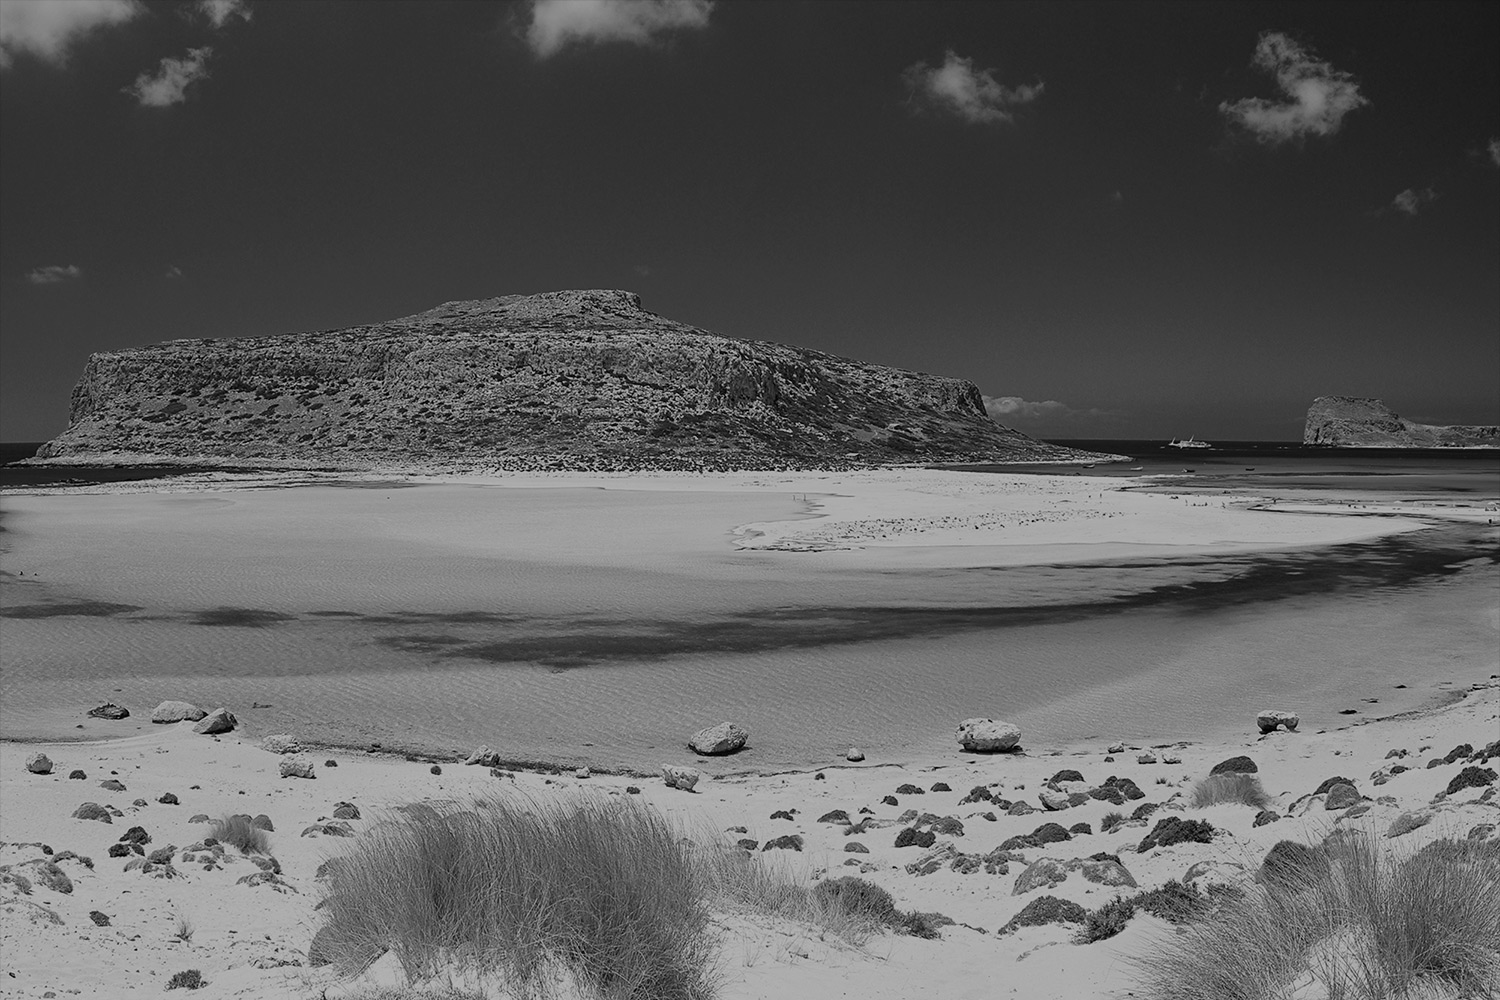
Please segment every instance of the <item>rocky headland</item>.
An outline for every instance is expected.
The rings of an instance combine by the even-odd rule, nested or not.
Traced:
[[[38,460],[71,464],[180,462],[312,468],[587,470],[804,468],[913,463],[1071,461],[1101,458],[1034,440],[989,418],[977,387],[966,381],[874,365],[781,344],[731,339],[646,312],[633,292],[589,289],[452,302],[413,316],[369,326],[257,338],[183,340],[93,355],[73,393],[69,428],[39,451]]]
[[[1316,399],[1308,410],[1303,444],[1340,447],[1387,448],[1500,448],[1500,425],[1430,425],[1417,423],[1401,417],[1378,399],[1338,396],[1324,396]]]

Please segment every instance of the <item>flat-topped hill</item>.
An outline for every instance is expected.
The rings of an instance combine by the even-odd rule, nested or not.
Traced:
[[[1500,447],[1500,425],[1430,425],[1417,423],[1401,417],[1378,399],[1340,396],[1324,396],[1316,399],[1307,412],[1303,444],[1348,447],[1385,448],[1445,448]]]
[[[73,393],[69,428],[39,451],[38,458],[74,462],[182,461],[339,468],[692,469],[815,467],[852,464],[1067,461],[1090,455],[1046,444],[990,420],[977,387],[967,381],[879,366],[779,344],[731,339],[648,313],[632,292],[594,289],[448,303],[420,314],[370,326],[258,338],[183,340],[93,355]]]

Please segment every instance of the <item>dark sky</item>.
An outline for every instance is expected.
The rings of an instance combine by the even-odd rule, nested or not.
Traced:
[[[737,0],[635,3],[146,2],[0,0],[0,439],[43,440],[65,427],[69,392],[89,353],[183,337],[230,337],[338,327],[409,315],[448,300],[574,287],[632,288],[651,311],[731,336],[772,340],[975,381],[1007,424],[1052,437],[1299,438],[1305,408],[1317,394],[1375,395],[1414,420],[1500,423],[1500,4],[783,3]]]

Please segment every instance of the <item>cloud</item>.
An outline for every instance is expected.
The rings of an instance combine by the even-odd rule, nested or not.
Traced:
[[[63,64],[69,46],[83,36],[99,28],[122,24],[143,12],[143,6],[135,0],[3,0],[0,4],[0,68],[9,68],[15,56],[24,52],[54,64]]]
[[[1500,167],[1500,138],[1491,138],[1487,145],[1487,153],[1493,165]]]
[[[570,44],[620,42],[642,45],[651,44],[668,32],[706,28],[715,0],[531,0],[531,22],[524,36],[538,58],[547,58]]]
[[[1006,424],[1043,424],[1054,425],[1115,418],[1121,415],[1116,412],[1093,408],[1076,408],[1056,400],[1030,401],[1018,396],[994,396],[984,395],[983,400],[986,411],[995,421]]]
[[[222,29],[233,17],[247,22],[252,19],[252,12],[246,0],[198,0],[195,9],[209,20],[215,29]]]
[[[75,265],[50,265],[36,268],[26,274],[27,279],[31,284],[41,285],[56,284],[78,279],[82,276],[82,269]]]
[[[1013,119],[1011,108],[1032,102],[1043,93],[1044,83],[1008,88],[994,79],[994,70],[975,70],[972,59],[960,57],[948,49],[942,66],[935,68],[919,62],[903,71],[903,79],[911,89],[916,109],[924,108],[954,115],[972,124],[1008,122]]]
[[[1287,99],[1279,102],[1258,98],[1248,98],[1219,104],[1220,113],[1264,143],[1276,145],[1310,136],[1330,136],[1338,131],[1346,114],[1370,102],[1359,93],[1358,84],[1350,74],[1334,69],[1330,63],[1317,60],[1314,54],[1283,33],[1266,31],[1260,36],[1251,65],[1275,75],[1278,87]]]
[[[213,49],[206,47],[190,49],[184,58],[163,58],[156,76],[143,72],[130,87],[124,88],[124,92],[134,95],[142,106],[155,107],[166,107],[183,102],[186,98],[185,89],[191,84],[208,76],[206,62]]]
[[[180,267],[173,265],[169,265],[164,274],[164,277],[171,279],[177,279],[183,277],[183,272]]]
[[[1409,216],[1416,216],[1423,205],[1429,203],[1437,198],[1437,193],[1431,188],[1427,188],[1421,191],[1406,189],[1396,195],[1393,200],[1393,207]]]

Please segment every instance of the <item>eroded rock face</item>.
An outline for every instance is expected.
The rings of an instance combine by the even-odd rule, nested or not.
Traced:
[[[631,292],[593,289],[450,303],[404,319],[346,329],[260,338],[183,340],[92,356],[73,394],[69,428],[37,453],[40,459],[135,461],[180,459],[206,464],[264,463],[296,467],[686,469],[820,467],[901,462],[1056,461],[1086,454],[1036,441],[990,420],[977,387],[966,381],[872,365],[780,344],[730,339],[645,312]]]
[[[1479,447],[1500,448],[1500,425],[1426,425],[1402,418],[1379,399],[1338,396],[1323,396],[1314,401],[1307,414],[1304,432],[1304,444],[1346,447],[1405,448],[1464,448]]]

